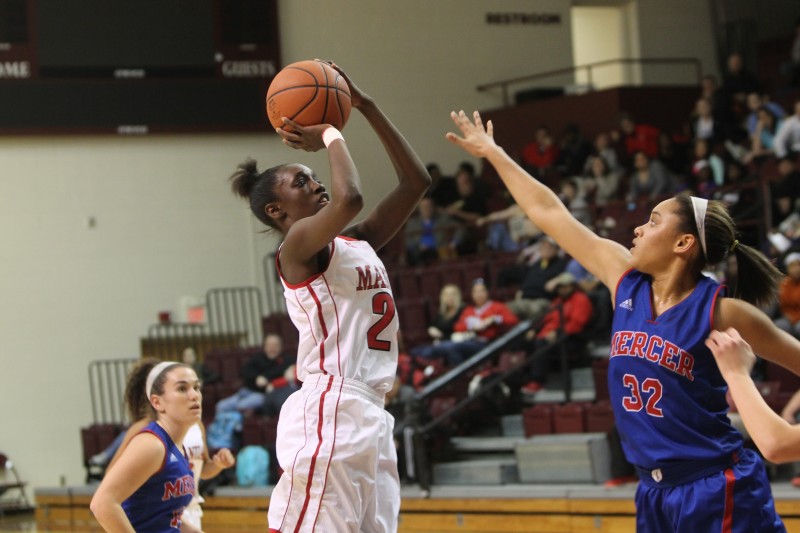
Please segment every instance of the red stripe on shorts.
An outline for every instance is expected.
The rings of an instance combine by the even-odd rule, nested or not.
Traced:
[[[734,497],[734,493],[735,475],[732,468],[725,469],[725,478],[726,482],[725,489],[725,507],[722,525],[722,533],[731,533],[733,530],[733,519]]]
[[[330,375],[326,389],[320,397],[317,432],[318,443],[314,453],[311,459],[306,487],[306,495],[305,500],[296,524],[295,533],[299,532],[301,526],[310,501],[310,495],[316,461],[322,444],[322,431],[324,411],[324,403],[326,395],[331,389],[334,377]]]
[[[317,313],[321,328],[323,337],[319,343],[320,349],[320,369],[325,375],[327,373],[324,367],[325,351],[325,342],[328,336],[328,332],[324,317],[322,306],[320,300],[311,286],[308,286],[309,292],[315,302],[317,309]]]

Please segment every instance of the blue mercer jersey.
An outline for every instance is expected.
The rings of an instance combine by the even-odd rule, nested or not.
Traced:
[[[165,448],[164,461],[160,470],[152,476],[127,499],[121,504],[136,533],[173,533],[181,529],[181,515],[184,509],[191,501],[195,491],[194,477],[188,461],[163,428],[155,422],[151,422],[141,431],[152,433],[161,440]]]
[[[610,397],[626,457],[634,465],[650,470],[685,461],[719,460],[730,455],[742,446],[742,437],[728,420],[727,386],[705,341],[711,332],[714,307],[724,287],[704,275],[691,294],[685,299],[655,318],[652,307],[651,277],[632,269],[620,278],[616,294],[608,377]]]

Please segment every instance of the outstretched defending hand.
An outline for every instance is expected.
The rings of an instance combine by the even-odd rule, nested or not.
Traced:
[[[276,129],[276,131],[281,137],[285,145],[295,149],[301,149],[310,152],[315,152],[326,147],[321,136],[330,125],[326,124],[302,126],[288,118],[283,117],[283,121],[286,127]]]
[[[451,111],[450,115],[454,123],[460,130],[463,136],[463,138],[451,132],[446,133],[446,138],[472,155],[478,157],[485,157],[489,151],[496,146],[493,137],[493,125],[491,120],[488,121],[485,129],[478,110],[473,112],[473,116],[474,124],[468,117],[463,110],[456,113],[455,111]]]
[[[733,328],[729,328],[724,332],[716,330],[712,331],[705,343],[710,349],[716,360],[721,373],[725,379],[738,374],[749,375],[752,368],[755,362],[756,357],[748,343],[742,338],[737,330]]]

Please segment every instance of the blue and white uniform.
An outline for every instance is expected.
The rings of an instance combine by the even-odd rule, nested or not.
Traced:
[[[621,277],[616,290],[608,380],[610,397],[626,457],[637,469],[640,479],[636,497],[638,530],[650,532],[696,531],[701,523],[704,531],[769,532],[786,530],[775,511],[769,483],[761,460],[753,451],[742,448],[742,436],[728,420],[727,386],[705,341],[713,328],[714,309],[725,288],[704,276],[688,297],[656,317],[653,312],[651,277],[631,269]]]
[[[165,452],[162,467],[121,504],[136,533],[173,533],[181,529],[181,515],[185,507],[190,503],[195,492],[195,486],[193,474],[187,459],[174,443],[165,430],[155,422],[150,422],[142,431],[155,435],[164,445]]]

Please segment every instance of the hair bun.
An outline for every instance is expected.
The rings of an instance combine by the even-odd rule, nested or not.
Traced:
[[[237,169],[230,178],[231,183],[231,187],[234,193],[244,198],[249,198],[252,191],[258,180],[259,174],[257,168],[257,162],[253,159],[249,159],[238,165]]]

